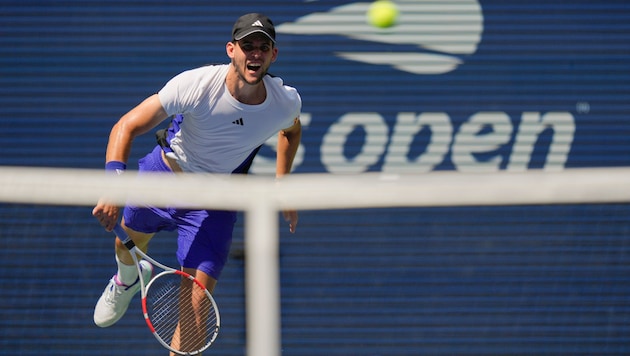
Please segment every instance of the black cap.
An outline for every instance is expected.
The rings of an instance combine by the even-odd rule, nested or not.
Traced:
[[[232,32],[232,39],[238,41],[251,34],[259,32],[264,34],[268,37],[275,43],[275,37],[276,35],[274,26],[271,20],[267,16],[257,13],[251,13],[241,16],[235,23]]]

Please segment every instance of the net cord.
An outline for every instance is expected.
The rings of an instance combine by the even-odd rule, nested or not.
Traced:
[[[173,175],[145,174],[139,180],[133,172],[114,177],[97,170],[54,169],[19,167],[0,167],[0,202],[93,206],[101,197],[106,196],[113,202],[121,204],[125,202],[187,207],[220,208],[247,210],[255,200],[263,200],[276,210],[289,208],[309,210],[382,207],[476,205],[501,205],[599,203],[625,202],[630,200],[630,168],[610,168],[572,169],[559,172],[530,171],[515,173],[510,172],[480,173],[437,172],[418,175],[405,175],[374,173],[356,175],[302,174],[290,176],[278,182],[268,177],[252,176],[225,176],[190,174]],[[169,194],[154,194],[164,190],[167,185]]]

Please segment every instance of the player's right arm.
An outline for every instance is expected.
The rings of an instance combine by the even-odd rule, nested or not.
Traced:
[[[159,99],[157,93],[147,98],[141,103],[120,118],[120,119],[113,127],[110,133],[106,154],[106,162],[120,162],[126,164],[128,160],[134,138],[151,130],[165,120],[168,116]],[[94,208],[92,214],[96,218],[107,231],[111,231],[118,220],[119,216],[119,207],[115,205],[108,203],[105,199],[101,199]]]
[[[167,118],[167,114],[160,101],[156,93],[146,99],[141,103],[123,116],[120,119],[113,127],[110,133],[106,155],[106,162],[117,161],[126,163],[130,154],[132,142],[134,138],[147,132],[154,128]]]

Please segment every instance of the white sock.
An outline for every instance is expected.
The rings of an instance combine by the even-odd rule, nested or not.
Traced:
[[[118,282],[128,286],[134,283],[138,277],[138,273],[136,265],[127,265],[120,261],[116,254],[116,260],[118,268],[117,275]]]

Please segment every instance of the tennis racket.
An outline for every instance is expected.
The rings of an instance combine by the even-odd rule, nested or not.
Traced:
[[[180,355],[198,355],[212,345],[218,335],[220,324],[220,319],[217,305],[209,292],[197,279],[185,272],[168,267],[156,261],[137,248],[134,243],[121,226],[117,224],[114,229],[115,233],[129,250],[139,273],[142,307],[145,320],[150,330],[160,343],[169,350]],[[139,263],[138,256],[163,270],[149,281],[144,281]]]

